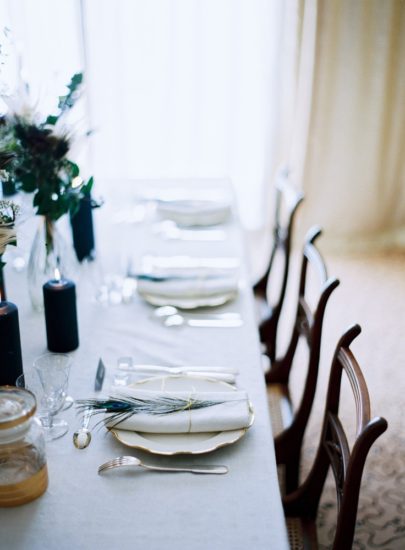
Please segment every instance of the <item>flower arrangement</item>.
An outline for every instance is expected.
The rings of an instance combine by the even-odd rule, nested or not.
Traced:
[[[5,264],[3,261],[3,255],[8,244],[17,245],[17,239],[15,227],[15,223],[18,216],[20,208],[14,202],[5,200],[0,200],[0,301],[5,300],[6,298],[4,279],[3,268]],[[0,150],[0,179],[8,180],[9,175],[7,169],[15,155],[11,151]]]
[[[8,244],[16,244],[15,222],[19,212],[19,206],[14,203],[14,202],[6,200],[0,200],[0,271],[4,264],[2,261],[2,257]],[[14,154],[0,150],[0,177],[8,178],[7,167],[14,157]]]
[[[13,180],[17,189],[29,193],[33,193],[33,205],[36,209],[36,214],[45,216],[49,221],[55,221],[68,212],[73,213],[77,210],[81,199],[89,195],[93,182],[92,176],[85,184],[80,175],[80,170],[77,164],[68,158],[71,143],[71,139],[63,124],[63,120],[67,112],[73,108],[79,96],[79,89],[84,78],[80,72],[72,76],[70,83],[67,86],[68,94],[59,97],[58,113],[47,116],[42,122],[37,122],[37,115],[26,108],[22,109],[22,113],[14,112],[9,113],[0,123],[0,138],[6,153],[14,156],[9,165],[9,178]]]
[[[34,309],[42,310],[43,306],[42,286],[44,282],[54,277],[57,269],[64,276],[74,276],[76,265],[73,251],[64,242],[55,225],[56,221],[67,213],[75,214],[79,208],[82,200],[89,197],[93,183],[92,176],[85,182],[80,175],[79,166],[69,158],[72,142],[72,136],[66,125],[66,117],[78,100],[84,75],[78,73],[73,75],[67,87],[67,93],[59,97],[56,113],[42,117],[30,103],[27,85],[21,82],[16,96],[2,96],[9,107],[7,115],[0,120],[0,149],[9,155],[9,162],[7,166],[8,182],[14,184],[16,190],[32,194],[35,212],[40,219],[39,228],[33,240],[28,266],[28,288]]]
[[[5,264],[2,259],[2,257],[8,244],[16,245],[17,235],[16,237],[15,223],[19,213],[19,206],[11,201],[5,200],[0,200],[0,301],[6,298],[4,282],[3,269]],[[1,165],[1,160],[0,161],[0,167]],[[1,159],[1,153],[0,158]]]

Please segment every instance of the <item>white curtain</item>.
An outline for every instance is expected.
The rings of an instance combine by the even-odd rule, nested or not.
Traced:
[[[278,91],[277,79],[279,58],[278,51],[282,1],[276,0],[85,0],[81,2],[70,0],[10,0],[2,0],[3,9],[21,55],[24,72],[35,90],[42,92],[45,81],[48,94],[58,95],[73,72],[85,68],[88,123],[94,132],[91,142],[92,163],[90,169],[100,183],[107,178],[192,178],[227,177],[233,181],[239,198],[242,219],[247,227],[259,227],[268,213],[267,200],[271,184],[273,152],[278,112],[274,107]]]
[[[405,2],[401,0],[290,0],[286,3],[282,50],[284,59],[280,80],[283,91],[282,118],[278,157],[288,163],[297,182],[301,183],[306,198],[300,216],[300,236],[314,221],[325,228],[325,240],[335,247],[353,248],[405,247]]]

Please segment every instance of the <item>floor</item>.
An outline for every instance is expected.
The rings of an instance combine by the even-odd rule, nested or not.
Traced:
[[[377,548],[393,550],[405,548],[405,312],[405,252],[390,252],[374,254],[333,254],[323,251],[330,275],[340,279],[340,285],[331,296],[325,318],[322,342],[320,373],[315,402],[306,437],[303,456],[303,477],[309,469],[317,445],[328,374],[328,370],[335,345],[344,330],[354,323],[360,323],[362,332],[351,346],[367,380],[371,400],[372,414],[385,417],[389,425],[388,429],[376,443],[370,452],[364,472],[360,498],[354,548],[359,549]],[[334,527],[334,497],[331,484],[328,479],[319,514],[319,527],[321,548],[328,549]],[[285,345],[290,329],[290,323],[295,311],[296,284],[300,262],[300,252],[294,252],[292,261],[291,274],[285,309],[280,328],[280,346]],[[265,261],[254,246],[248,246],[252,256],[252,280],[257,276]],[[341,406],[345,424],[352,425],[353,415],[343,392]],[[298,396],[303,374],[295,368],[292,383],[293,392]]]

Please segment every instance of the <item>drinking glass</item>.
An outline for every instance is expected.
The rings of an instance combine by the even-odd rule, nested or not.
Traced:
[[[60,438],[66,434],[68,430],[68,425],[66,421],[62,419],[54,419],[55,415],[63,408],[67,391],[71,360],[69,356],[65,354],[47,353],[34,360],[33,366],[18,377],[16,383],[17,387],[24,387],[32,392],[36,396],[38,409],[38,415],[44,429],[45,438],[48,441]]]

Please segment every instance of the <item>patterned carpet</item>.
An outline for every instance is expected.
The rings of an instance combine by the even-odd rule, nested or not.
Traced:
[[[368,384],[373,415],[386,417],[389,428],[379,439],[370,451],[363,476],[353,549],[405,550],[405,302],[405,253],[347,256],[329,255],[325,253],[329,274],[340,278],[341,284],[331,297],[325,319],[322,347],[320,375],[314,407],[304,444],[302,476],[309,470],[317,446],[323,410],[329,366],[334,348],[339,337],[350,324],[359,323],[363,330],[352,346]],[[336,508],[333,481],[328,477],[318,516],[320,548],[325,550],[329,548],[334,533]],[[289,288],[285,314],[280,327],[281,346],[285,345],[295,307],[296,289],[293,282]],[[353,414],[352,399],[343,387],[341,410],[345,428],[353,435]],[[292,391],[297,399],[304,374],[295,367],[291,384]],[[293,259],[291,280],[296,281],[298,277],[298,254]]]

